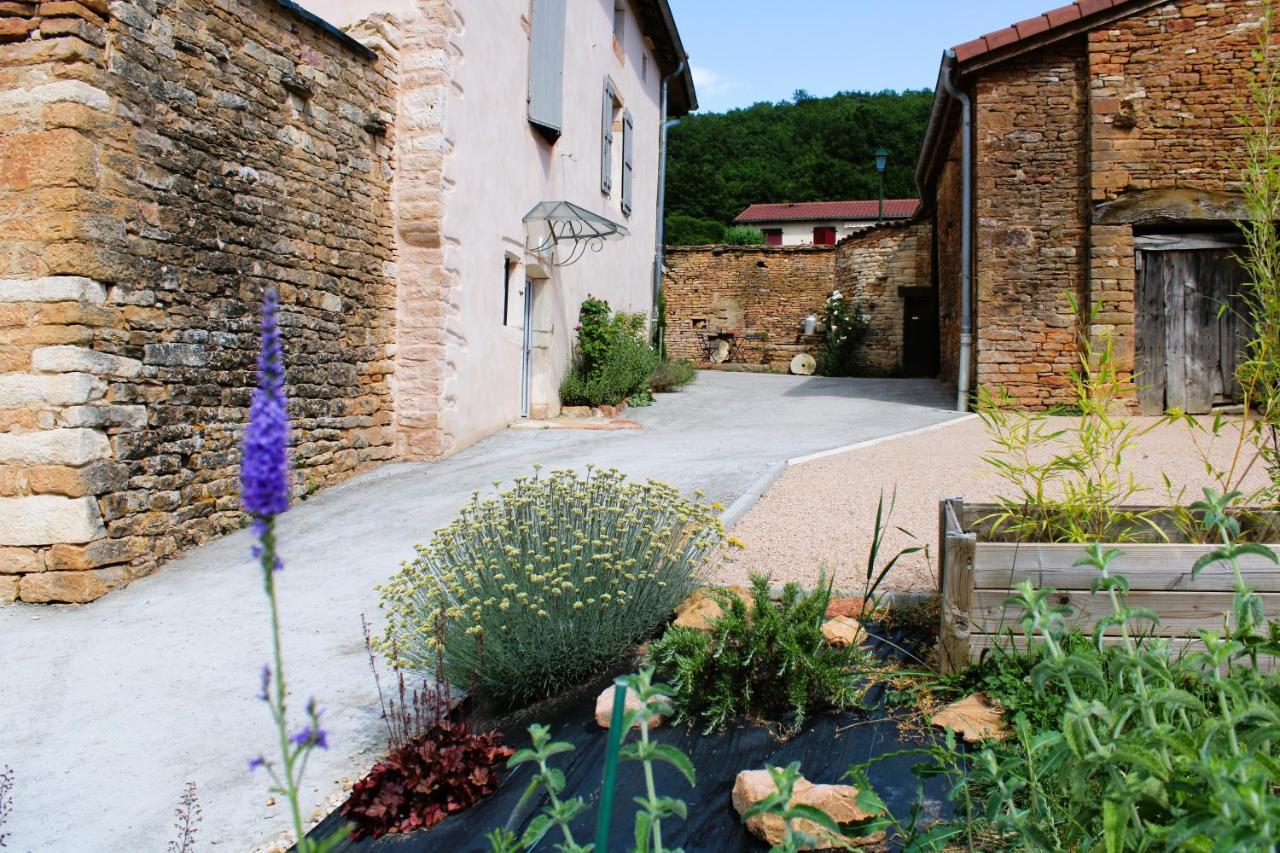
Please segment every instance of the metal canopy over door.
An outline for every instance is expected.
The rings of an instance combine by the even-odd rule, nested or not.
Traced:
[[[1135,311],[1135,369],[1139,403],[1143,414],[1158,415],[1171,408],[1197,414],[1209,412],[1213,406],[1239,401],[1239,388],[1234,375],[1251,332],[1243,297],[1244,271],[1239,263],[1240,239],[1234,234],[1188,234],[1137,236],[1137,287]]]

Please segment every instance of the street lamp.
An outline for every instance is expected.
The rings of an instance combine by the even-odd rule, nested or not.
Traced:
[[[879,214],[878,221],[883,221],[884,217],[884,177],[889,153],[886,148],[881,147],[876,149],[874,156],[876,169],[879,175]]]

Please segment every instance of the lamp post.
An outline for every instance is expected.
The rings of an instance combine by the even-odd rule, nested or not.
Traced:
[[[884,176],[887,164],[887,160],[889,152],[885,148],[881,147],[876,149],[874,154],[875,158],[875,164],[879,177],[879,211],[878,222],[882,222],[884,218]]]

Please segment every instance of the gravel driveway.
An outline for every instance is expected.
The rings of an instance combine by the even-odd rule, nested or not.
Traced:
[[[282,804],[268,805],[265,780],[246,771],[246,760],[270,746],[272,734],[266,710],[254,697],[268,639],[264,600],[246,532],[210,543],[96,603],[78,607],[0,607],[0,765],[11,764],[16,776],[10,846],[18,851],[126,851],[163,849],[172,832],[173,813],[186,781],[195,781],[203,810],[200,849],[242,851],[266,843],[288,823]],[[341,796],[342,780],[360,775],[382,745],[381,722],[360,634],[360,615],[377,616],[376,584],[384,580],[476,491],[529,472],[531,464],[615,466],[637,477],[656,477],[729,504],[765,471],[783,459],[952,419],[945,388],[929,381],[849,380],[704,372],[693,386],[632,414],[643,429],[611,432],[507,430],[439,464],[392,464],[324,492],[287,513],[280,526],[285,570],[279,575],[289,675],[297,710],[313,694],[323,707],[331,745],[307,770],[306,809],[317,816]]]
[[[748,548],[734,553],[718,574],[724,582],[742,583],[751,571],[769,573],[779,583],[789,580],[812,583],[823,565],[837,574],[837,587],[861,589],[873,533],[877,499],[883,489],[887,503],[896,488],[897,498],[892,524],[907,531],[891,530],[882,546],[881,561],[910,545],[928,544],[928,551],[911,555],[896,564],[881,589],[937,590],[936,567],[932,556],[936,546],[938,500],[957,496],[983,503],[1009,491],[1000,478],[980,458],[993,447],[980,420],[972,417],[917,434],[888,440],[790,467],[734,528],[734,533]],[[1220,467],[1227,467],[1236,448],[1230,430],[1215,441],[1200,433],[1198,451],[1187,426],[1162,424],[1142,436],[1127,455],[1125,468],[1145,490],[1136,503],[1166,504],[1168,492],[1161,474],[1168,474],[1175,494],[1184,488],[1189,500],[1199,499],[1202,487],[1214,485],[1205,475],[1201,450]],[[1249,489],[1267,482],[1259,465],[1246,480]],[[1051,431],[1071,425],[1075,419],[1053,417]],[[1144,426],[1156,419],[1136,418]]]

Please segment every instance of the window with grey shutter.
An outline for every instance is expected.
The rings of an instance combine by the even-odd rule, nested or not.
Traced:
[[[610,194],[612,189],[612,155],[613,115],[615,104],[615,95],[612,81],[606,78],[604,83],[601,134],[601,188],[603,193]]]
[[[562,128],[566,0],[533,0],[531,15],[528,105],[528,120],[552,142],[558,137]]]
[[[624,214],[630,214],[632,206],[632,178],[633,160],[632,156],[633,136],[633,121],[629,110],[624,109],[622,119],[622,171],[621,175],[622,189],[621,209]]]

